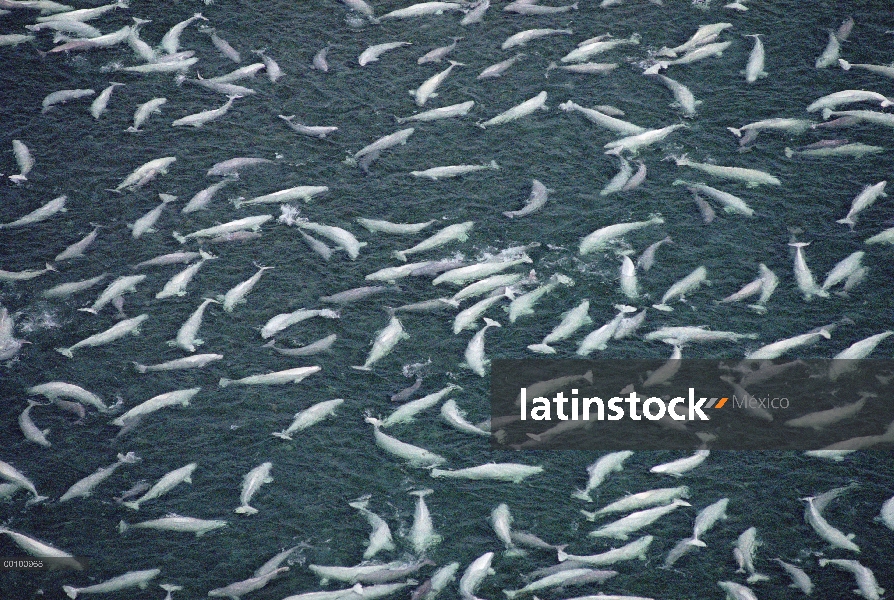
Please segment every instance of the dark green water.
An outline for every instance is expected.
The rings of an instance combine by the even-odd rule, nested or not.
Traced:
[[[851,15],[857,24],[841,55],[852,63],[890,63],[894,19],[886,2],[753,2],[746,13],[670,0],[662,7],[638,0],[605,11],[589,0],[572,13],[538,17],[510,15],[495,1],[482,24],[462,27],[456,14],[351,28],[340,2],[141,2],[96,21],[104,33],[124,26],[132,15],[150,20],[140,37],[156,44],[170,27],[199,9],[249,63],[252,49],[267,48],[286,73],[275,86],[262,74],[246,83],[259,93],[237,101],[225,118],[196,130],[169,127],[175,118],[224,104],[224,96],[174,82],[173,76],[103,72],[110,64],[139,64],[129,47],[41,57],[32,45],[0,48],[0,171],[16,173],[10,140],[25,141],[37,161],[26,185],[0,184],[0,222],[9,222],[64,193],[69,211],[38,225],[0,232],[0,269],[38,268],[99,223],[104,228],[84,259],[58,264],[59,272],[0,287],[0,302],[16,315],[17,335],[30,341],[16,361],[0,367],[0,392],[7,405],[0,423],[0,459],[18,467],[51,499],[122,452],[135,451],[144,461],[121,469],[86,498],[25,508],[25,493],[0,505],[0,519],[8,527],[93,561],[86,574],[0,574],[0,598],[60,598],[62,583],[85,586],[134,569],[162,568],[158,580],[185,586],[174,598],[205,598],[207,591],[245,578],[280,549],[305,541],[307,563],[352,565],[361,561],[369,526],[346,501],[372,493],[371,508],[389,522],[399,549],[387,558],[409,558],[409,546],[398,536],[413,524],[413,489],[432,487],[428,504],[443,542],[428,554],[440,565],[502,550],[487,520],[498,503],[508,503],[516,526],[580,555],[604,551],[610,544],[591,540],[571,493],[584,484],[597,452],[492,452],[487,441],[452,431],[432,412],[390,433],[444,455],[453,469],[499,460],[544,465],[545,472],[520,484],[434,480],[378,450],[363,414],[388,415],[389,395],[413,382],[401,374],[402,366],[431,360],[421,392],[433,392],[454,381],[464,388],[454,397],[476,423],[488,415],[488,382],[458,367],[473,331],[452,335],[453,314],[406,315],[400,319],[409,337],[369,373],[356,372],[390,307],[448,294],[419,278],[401,280],[400,291],[344,308],[339,320],[310,320],[281,333],[280,343],[300,345],[337,332],[333,354],[293,360],[262,349],[258,329],[275,313],[320,306],[318,297],[365,284],[363,275],[396,263],[390,254],[425,238],[367,234],[353,220],[356,216],[402,221],[476,222],[469,240],[420,257],[477,256],[540,241],[530,255],[539,280],[563,272],[577,282],[543,299],[535,314],[510,324],[498,308],[489,312],[504,328],[488,330],[488,356],[520,359],[558,323],[561,313],[588,298],[595,327],[611,319],[621,302],[616,252],[577,255],[580,238],[605,225],[663,214],[666,224],[628,235],[622,244],[638,252],[668,234],[677,242],[660,250],[654,269],[640,276],[642,308],[656,302],[671,284],[703,264],[712,282],[667,314],[651,310],[641,333],[666,325],[698,325],[760,335],[746,344],[686,347],[684,357],[734,358],[767,343],[849,317],[832,339],[801,351],[802,357],[830,357],[854,342],[891,327],[891,246],[863,246],[863,240],[891,225],[891,205],[883,199],[862,214],[854,233],[837,223],[861,188],[891,176],[891,130],[869,125],[797,137],[764,132],[751,152],[742,154],[726,128],[772,117],[808,117],[803,108],[820,96],[843,89],[867,89],[893,95],[892,80],[863,71],[813,68],[831,29]],[[848,597],[854,585],[848,573],[818,567],[814,555],[854,558],[827,547],[804,521],[802,497],[856,480],[861,486],[827,509],[830,523],[857,536],[861,560],[889,589],[892,532],[872,520],[894,491],[894,462],[889,451],[859,452],[838,464],[782,453],[716,453],[681,482],[691,487],[693,508],[676,511],[647,530],[656,537],[647,561],[618,565],[619,575],[602,586],[542,594],[547,599],[604,592],[673,599],[723,596],[716,581],[738,580],[730,548],[741,531],[756,525],[763,542],[756,567],[774,580],[754,587],[759,598],[792,597],[788,578],[768,558],[798,562],[814,579],[818,597]],[[150,314],[139,336],[76,352],[72,361],[55,352],[115,323],[111,307],[95,316],[80,312],[103,287],[62,302],[41,300],[40,290],[106,272],[123,276],[137,262],[182,249],[172,236],[245,216],[280,213],[278,205],[234,209],[228,198],[257,196],[295,185],[328,185],[332,191],[299,208],[312,221],[344,227],[368,244],[354,262],[340,251],[327,263],[307,248],[295,229],[273,222],[256,241],[205,246],[215,254],[189,285],[187,296],[158,300],[154,296],[182,266],[155,268],[124,302],[128,315]],[[661,46],[681,44],[703,23],[734,23],[721,37],[733,43],[722,57],[668,70],[703,102],[688,127],[641,154],[650,172],[640,189],[604,199],[597,194],[618,168],[601,150],[613,134],[557,108],[561,102],[620,107],[630,122],[656,129],[679,121],[666,88],[640,75],[638,64]],[[111,442],[117,430],[93,410],[83,426],[51,409],[36,407],[31,415],[54,444],[49,450],[24,441],[17,424],[28,387],[54,379],[76,383],[111,401],[120,394],[127,408],[173,388],[203,387],[190,406],[155,412],[122,440]],[[467,118],[419,124],[407,145],[387,151],[366,175],[342,160],[398,127],[393,118],[415,112],[409,91],[445,67],[414,60],[455,36],[464,36],[450,57],[461,62],[425,109],[473,100],[477,103]],[[705,226],[686,190],[670,185],[676,178],[703,179],[663,158],[685,152],[694,160],[761,169],[780,177],[783,186],[750,188],[704,177],[704,182],[737,194],[756,210],[754,219],[721,213]],[[226,356],[203,370],[137,375],[130,361],[152,364],[184,355],[166,344],[205,296],[222,294],[256,272],[255,263],[273,267],[232,316],[211,305],[200,330],[204,351]],[[867,280],[847,297],[804,301],[794,281],[789,243],[794,228],[819,281],[835,263],[856,250],[866,250]],[[597,58],[622,64],[606,78],[543,70],[582,40],[606,32],[625,38],[638,31],[644,41]],[[597,491],[597,503],[675,483],[647,471],[679,453],[637,453]],[[237,156],[273,158],[277,164],[248,170],[204,211],[181,217],[182,202],[217,180],[204,175],[211,164]],[[722,497],[730,497],[729,519],[707,535],[708,548],[682,559],[672,572],[657,568],[676,541],[690,534],[694,512]],[[192,481],[134,513],[112,499],[142,478],[151,482],[189,462],[199,463]],[[144,531],[118,535],[117,522],[158,518],[168,513],[229,520],[230,526],[204,536]],[[521,49],[529,55],[500,79],[476,81],[476,73],[516,52],[498,47],[509,34],[535,27],[572,28],[575,35],[540,39]],[[525,559],[498,557],[478,596],[492,599],[524,583],[519,574],[554,563],[555,556],[533,552]],[[887,148],[866,158],[786,159],[782,149],[836,136]],[[714,303],[753,279],[762,261],[782,279],[763,317],[741,306]],[[40,114],[40,101],[53,90],[103,87],[121,81],[101,119],[90,117],[87,98]],[[218,388],[217,380],[316,364],[323,370],[299,385]],[[288,426],[295,412],[332,397],[346,399],[336,416],[285,442],[269,435]],[[181,47],[196,50],[203,77],[235,69],[193,25],[181,36]],[[289,573],[249,597],[270,600],[320,588],[314,576],[296,562]],[[252,502],[259,515],[236,516],[242,476],[264,461],[272,462],[275,482],[262,488]],[[134,193],[109,193],[136,167],[161,156],[178,157],[170,172]],[[485,132],[474,125],[546,90],[549,110]],[[494,160],[502,169],[434,183],[411,178],[410,170]],[[666,357],[669,348],[636,337],[611,343],[602,358]],[[126,226],[158,204],[158,192],[181,197],[159,220],[156,233],[134,240]],[[521,208],[534,177],[554,190],[545,208],[532,216],[510,221],[500,213]],[[769,77],[749,86],[741,74],[752,47],[751,33],[763,34]],[[324,141],[295,135],[277,116],[340,129]],[[136,134],[126,132],[136,106],[158,96],[169,100]],[[388,41],[414,42],[361,69],[356,58],[367,46]],[[0,16],[0,33],[22,32],[33,13]],[[313,54],[331,42],[329,74],[309,69]],[[560,357],[572,357],[583,331],[556,346]],[[162,598],[163,590],[120,592],[120,597]],[[375,2],[377,15],[407,5]],[[21,552],[4,537],[0,549],[6,556]],[[34,44],[50,49],[45,32]]]

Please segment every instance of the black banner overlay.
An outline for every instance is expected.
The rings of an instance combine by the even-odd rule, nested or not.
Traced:
[[[608,450],[680,450],[701,448],[723,450],[849,450],[894,448],[894,360],[757,360],[727,361],[684,359],[667,361],[645,360],[493,360],[491,376],[491,444],[498,449]]]

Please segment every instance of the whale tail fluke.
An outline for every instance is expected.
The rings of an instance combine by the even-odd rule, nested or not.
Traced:
[[[585,490],[577,490],[571,494],[572,498],[583,500],[587,502],[593,502],[593,500],[589,493]]]

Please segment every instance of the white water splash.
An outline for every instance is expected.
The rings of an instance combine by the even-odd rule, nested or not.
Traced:
[[[280,207],[282,213],[278,220],[278,221],[287,225],[288,226],[292,226],[300,222],[308,222],[308,219],[300,217],[300,209],[292,205],[285,204]]]

